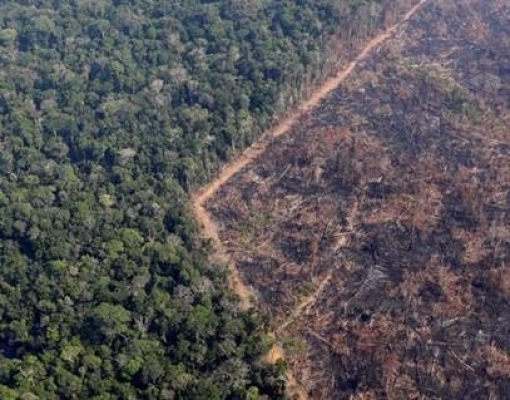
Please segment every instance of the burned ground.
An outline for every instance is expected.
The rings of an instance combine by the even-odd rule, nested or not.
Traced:
[[[221,238],[230,248],[243,279],[257,291],[262,307],[269,311],[284,335],[305,343],[306,351],[289,352],[294,372],[316,399],[371,398],[450,398],[454,399],[505,398],[510,389],[510,79],[510,7],[502,1],[451,0],[431,2],[391,40],[358,68],[349,80],[287,134],[275,139],[267,151],[220,189],[207,207],[222,225]],[[318,296],[295,313],[295,308],[314,292]]]

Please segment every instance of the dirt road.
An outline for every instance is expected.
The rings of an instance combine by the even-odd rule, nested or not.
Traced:
[[[192,205],[195,216],[201,225],[202,235],[214,242],[215,250],[212,256],[213,260],[228,265],[231,272],[230,285],[232,289],[240,297],[243,308],[247,308],[253,304],[254,292],[241,280],[238,270],[229,255],[228,250],[221,242],[219,238],[219,226],[206,209],[206,203],[225,183],[243,168],[253,161],[266,150],[271,140],[288,132],[304,112],[311,110],[317,106],[331,92],[340,86],[356,67],[362,61],[378,46],[388,39],[429,0],[422,0],[408,11],[401,20],[369,41],[357,57],[335,76],[327,80],[313,93],[311,97],[288,116],[283,119],[271,130],[263,134],[261,138],[245,151],[236,159],[224,168],[219,175],[192,198]],[[288,325],[303,312],[310,308],[318,298],[327,282],[328,277],[312,295],[302,301],[291,314],[291,318],[285,324]],[[298,388],[297,393],[299,400],[304,400],[308,398],[304,390]],[[277,347],[270,352],[283,356],[283,349]],[[289,375],[289,382],[296,381]]]
[[[215,251],[212,256],[214,260],[229,265],[232,274],[230,283],[233,289],[239,296],[244,306],[248,308],[254,293],[243,283],[235,266],[231,262],[228,252],[219,239],[219,227],[207,211],[205,206],[207,201],[234,175],[264,152],[269,144],[271,139],[280,136],[289,131],[303,113],[316,107],[328,94],[339,86],[352,72],[358,64],[362,61],[378,46],[390,37],[399,27],[413,16],[428,0],[422,0],[405,14],[402,20],[374,38],[366,45],[359,55],[334,77],[326,81],[315,91],[311,97],[287,117],[282,120],[271,130],[262,135],[260,139],[245,151],[236,159],[223,169],[219,176],[214,179],[192,198],[192,205],[195,216],[201,225],[202,235],[214,241]],[[309,303],[307,299],[303,303]],[[300,306],[296,308],[304,308]]]

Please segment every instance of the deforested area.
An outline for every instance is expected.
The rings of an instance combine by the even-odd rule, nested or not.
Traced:
[[[244,282],[253,288],[262,307],[270,313],[280,340],[285,344],[294,374],[313,399],[457,399],[506,398],[510,385],[510,342],[508,338],[510,291],[510,129],[510,6],[504,1],[453,0],[429,2],[388,41],[360,63],[346,81],[314,110],[305,113],[287,133],[271,140],[265,151],[219,189],[207,206],[219,225],[222,244],[227,246]]]
[[[0,0],[0,398],[4,400],[32,399],[153,400],[281,400],[291,397],[285,382],[290,381],[285,362],[277,362],[284,351],[276,351],[265,316],[233,292],[224,263],[217,259],[193,212],[198,187],[213,179],[225,164],[257,139],[268,127],[322,87],[322,82],[358,56],[359,52],[421,2],[416,0]]]

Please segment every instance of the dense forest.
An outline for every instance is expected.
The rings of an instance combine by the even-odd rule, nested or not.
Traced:
[[[226,272],[207,263],[207,244],[200,241],[188,207],[189,193],[216,172],[219,165],[255,139],[279,115],[306,96],[307,90],[328,73],[334,59],[330,39],[341,32],[347,40],[361,40],[370,30],[375,17],[384,22],[380,4],[353,1],[199,0],[2,0],[0,10],[0,399],[276,399],[284,397],[283,364],[267,365],[260,360],[271,344],[264,334],[266,317],[240,310],[236,297],[225,290]]]

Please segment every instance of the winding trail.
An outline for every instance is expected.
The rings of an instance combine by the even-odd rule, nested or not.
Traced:
[[[258,141],[244,151],[240,156],[225,167],[217,177],[192,197],[192,206],[194,214],[200,224],[203,237],[210,239],[214,244],[214,251],[211,257],[214,261],[227,265],[231,273],[229,283],[232,289],[240,298],[242,307],[246,309],[253,305],[254,291],[242,281],[237,268],[227,248],[221,241],[219,235],[220,228],[206,208],[206,204],[227,181],[266,151],[272,139],[276,138],[288,132],[304,113],[313,109],[334,90],[340,86],[353,71],[357,65],[369,56],[373,50],[387,40],[429,0],[421,0],[406,13],[401,20],[369,41],[357,57],[333,77],[327,80],[313,93],[311,97],[284,118],[272,129],[264,133]],[[298,304],[287,320],[273,335],[275,336],[313,306],[331,279],[331,272],[319,285],[315,292]],[[290,372],[287,378],[299,400],[304,400],[308,399],[306,392],[296,381]],[[269,361],[284,357],[284,350],[276,344],[267,357]]]

